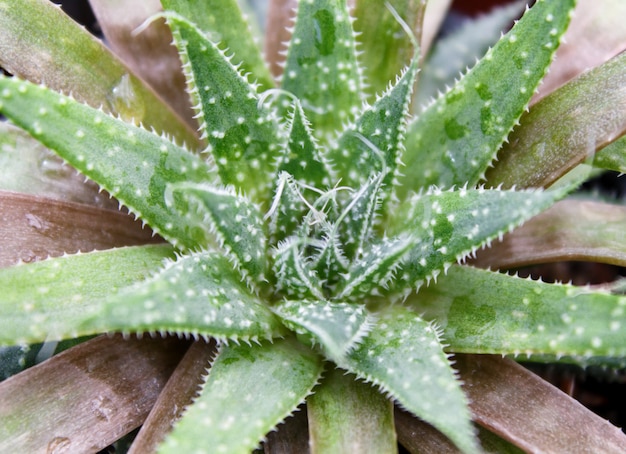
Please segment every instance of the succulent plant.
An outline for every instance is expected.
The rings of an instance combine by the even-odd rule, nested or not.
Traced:
[[[20,346],[108,333],[170,335],[198,339],[168,384],[134,449],[143,451],[162,436],[157,428],[172,421],[157,411],[179,414],[201,379],[200,389],[160,446],[159,452],[250,452],[279,424],[305,403],[312,452],[395,452],[397,444],[395,428],[409,413],[430,424],[462,452],[480,452],[482,444],[505,442],[475,427],[471,419],[524,448],[525,444],[485,421],[467,378],[464,389],[449,355],[456,353],[515,355],[524,353],[535,359],[618,365],[626,354],[623,330],[626,297],[603,290],[529,280],[460,263],[543,211],[549,222],[563,216],[555,202],[569,195],[588,174],[579,164],[592,152],[614,142],[595,162],[610,168],[623,163],[624,114],[618,106],[601,106],[608,116],[591,120],[594,136],[579,146],[566,124],[554,133],[551,123],[588,95],[591,106],[605,95],[619,96],[626,61],[623,53],[527,109],[533,95],[543,79],[570,21],[575,0],[538,0],[476,65],[422,110],[413,106],[414,88],[423,59],[419,44],[426,8],[424,1],[358,1],[352,10],[343,0],[299,1],[277,86],[262,58],[235,1],[194,2],[163,0],[164,12],[151,21],[165,20],[174,37],[199,130],[197,137],[130,73],[117,74],[97,106],[81,92],[62,94],[46,86],[13,77],[0,77],[0,112],[62,159],[62,163],[35,147],[55,169],[76,169],[169,244],[150,240],[135,231],[120,213],[111,222],[126,229],[110,246],[136,244],[18,264],[0,270],[1,344]],[[44,439],[48,449],[76,449],[76,435],[66,437],[54,427],[30,439],[32,406],[20,400],[51,373],[36,373],[38,365],[0,384],[3,449],[35,449]],[[64,353],[85,347],[92,357],[106,355],[116,337],[86,341]],[[23,25],[25,14],[13,2],[0,2],[0,15]],[[7,124],[2,126],[6,140],[35,142]],[[102,398],[95,397],[99,419],[111,420],[114,413]],[[24,216],[39,231],[53,228],[32,212]],[[30,0],[23,7],[53,17],[44,3]],[[101,199],[77,218],[108,210]],[[49,360],[61,375],[66,361],[63,353]],[[459,356],[460,372],[481,362]],[[624,447],[623,437],[607,429],[609,442]],[[478,258],[500,268],[497,254]],[[575,119],[572,128],[581,129],[585,119]],[[151,22],[135,31],[141,37]],[[56,391],[46,388],[46,402]],[[501,267],[519,266],[515,260]]]

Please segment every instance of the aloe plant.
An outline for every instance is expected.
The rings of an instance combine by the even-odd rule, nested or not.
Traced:
[[[413,110],[414,89],[423,56],[418,45],[427,2],[407,1],[390,4],[361,0],[352,13],[345,0],[300,1],[279,82],[275,84],[234,1],[194,2],[163,0],[164,12],[152,20],[166,20],[178,51],[200,134],[194,138],[178,116],[136,106],[163,102],[148,91],[134,91],[140,80],[123,74],[102,106],[88,105],[89,84],[81,80],[74,95],[15,77],[0,77],[0,112],[32,136],[33,141],[7,125],[4,137],[39,142],[107,193],[169,244],[144,244],[146,239],[127,232],[114,245],[137,245],[63,256],[1,269],[1,344],[19,346],[107,333],[176,335],[217,341],[217,350],[198,340],[165,388],[132,449],[144,451],[163,439],[158,452],[250,452],[286,418],[305,403],[312,452],[396,452],[394,405],[430,424],[461,452],[477,452],[492,442],[502,448],[504,441],[475,426],[471,419],[521,447],[526,444],[489,422],[490,412],[471,402],[480,399],[462,386],[449,355],[453,353],[518,355],[577,362],[618,360],[626,356],[623,330],[625,297],[588,288],[538,282],[463,265],[466,259],[567,196],[583,179],[578,175],[556,182],[590,152],[562,163],[540,156],[530,163],[516,161],[515,147],[539,148],[527,139],[565,108],[557,93],[524,114],[568,26],[575,0],[539,0],[468,73],[419,113]],[[30,424],[33,407],[22,400],[37,380],[45,380],[55,361],[83,348],[93,354],[97,339],[79,345],[0,384],[3,450],[86,449],[86,433],[65,437],[55,427],[41,434]],[[566,97],[617,95],[625,57],[619,56],[582,80],[563,88]],[[623,133],[623,121],[591,121],[611,139],[594,142],[593,152]],[[0,17],[14,26],[28,20],[14,3],[0,2]],[[571,145],[559,135],[549,138],[551,158]],[[390,31],[374,39],[366,26],[384,18]],[[537,184],[517,175],[538,174],[548,164],[557,169]],[[43,398],[45,415],[62,413],[63,406]],[[53,17],[40,1],[30,0],[23,7]],[[377,47],[382,43],[393,49],[376,67]],[[96,413],[109,421],[113,411],[99,399]],[[625,446],[624,437],[609,430],[608,443]],[[30,214],[29,222],[46,230],[45,221]],[[364,36],[361,45],[353,27],[354,18]],[[606,427],[592,417],[588,427]],[[596,81],[608,81],[595,95]],[[390,81],[390,67],[400,71]],[[412,442],[399,432],[403,445]]]

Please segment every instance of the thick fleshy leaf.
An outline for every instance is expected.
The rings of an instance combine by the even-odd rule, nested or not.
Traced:
[[[57,200],[18,193],[0,191],[0,267],[15,265],[19,262],[31,262],[72,253],[109,249],[116,247],[162,242],[162,238],[154,237],[149,228],[143,229],[141,224],[124,213],[75,203],[61,202]]]
[[[483,425],[521,448],[526,452],[569,452],[573,451],[594,453],[598,452],[619,454],[626,450],[626,436],[619,428],[585,408],[578,402],[541,378],[509,359],[486,355],[457,355],[456,360],[461,377],[465,384],[464,388],[468,394],[473,415],[479,424]]]
[[[363,65],[365,78],[367,85],[366,90],[372,96],[383,91],[410,62],[415,53],[414,44],[410,35],[404,30],[402,25],[390,11],[386,2],[375,0],[357,0],[352,14],[356,19],[354,26],[355,32],[359,34],[359,49],[362,53],[359,58]],[[421,38],[422,27],[427,1],[423,0],[402,0],[393,2],[393,7],[398,15],[415,35],[418,42]]]
[[[555,1],[539,0],[507,34],[486,54],[484,58],[449,91],[438,99],[411,124],[407,135],[406,152],[403,158],[405,164],[402,191],[416,190],[434,184],[444,187],[467,184],[473,186],[480,180],[499,148],[519,119],[546,71],[559,44],[560,38],[566,29],[575,0]]]
[[[424,282],[437,277],[441,270],[445,270],[453,263],[462,260],[482,246],[489,245],[492,240],[501,237],[535,215],[551,206],[556,200],[564,196],[566,192],[562,190],[540,191],[526,191],[471,189],[461,189],[445,191],[433,190],[424,195],[415,196],[402,205],[395,215],[398,223],[390,233],[408,231],[415,242],[413,248],[398,271],[398,276],[392,283],[392,288],[401,289],[419,288]]]
[[[82,334],[93,334],[95,331],[80,331],[79,324],[97,308],[102,300],[123,287],[143,279],[161,266],[162,261],[172,254],[172,248],[166,245],[123,248],[62,257],[26,265],[20,265],[0,270],[0,287],[4,289],[0,302],[0,317],[3,321],[3,328],[0,332],[0,344],[16,344],[40,342],[48,339],[53,340],[70,336],[77,337]]]
[[[626,3],[620,0],[596,0],[592,2],[578,0],[573,18],[549,72],[543,80],[531,104],[541,97],[545,96],[568,81],[591,68],[598,66],[626,49],[626,28],[621,26],[622,20],[626,15]]]
[[[317,246],[319,250],[312,260],[311,265],[319,277],[324,283],[327,288],[334,289],[341,279],[341,275],[347,272],[349,265],[349,261],[345,256],[343,250],[343,245],[340,238],[337,224],[331,224],[325,221],[322,225],[322,238]]]
[[[279,321],[258,297],[254,295],[226,257],[219,252],[201,252],[167,263],[164,269],[150,278],[124,290],[105,300],[96,314],[83,324],[84,328],[92,331],[155,332],[172,332],[224,339],[245,340],[270,339],[286,333]]]
[[[399,168],[404,148],[403,144],[410,102],[418,68],[419,55],[416,51],[410,64],[392,86],[370,106],[366,107],[353,124],[345,128],[338,140],[329,148],[328,157],[334,170],[343,183],[353,187],[364,185],[374,173],[381,172],[383,177],[384,190],[381,195],[390,196],[395,186],[395,178],[399,176]]]
[[[161,0],[166,11],[174,11],[197,25],[201,30],[207,34],[210,40],[216,43],[223,49],[228,49],[229,53],[234,53],[234,64],[240,64],[244,73],[251,73],[259,84],[261,89],[265,90],[274,87],[274,82],[267,66],[264,61],[251,29],[236,0],[211,0],[199,1],[177,0]]]
[[[600,168],[616,171],[622,173],[626,173],[626,137],[622,137],[596,153],[593,161],[593,165]]]
[[[300,2],[292,38],[289,44],[285,69],[282,78],[282,88],[294,94],[301,102],[307,117],[313,125],[314,132],[318,137],[325,136],[337,130],[341,124],[353,119],[363,103],[362,84],[362,75],[358,64],[355,37],[352,27],[352,21],[345,0],[320,0]]]
[[[417,241],[412,237],[400,236],[390,239],[386,238],[379,242],[369,245],[368,249],[359,259],[355,261],[347,272],[343,276],[343,283],[338,290],[338,299],[343,300],[348,299],[352,301],[367,301],[367,296],[378,295],[387,288],[389,282],[394,276],[407,254],[415,245]]]
[[[71,94],[78,99],[95,107],[101,106],[104,110],[120,116],[126,120],[140,122],[161,132],[167,132],[195,149],[199,142],[194,131],[172,112],[168,106],[125,67],[105,46],[77,24],[52,3],[46,0],[24,0],[17,2],[10,0],[1,0],[0,5],[0,65],[13,74],[36,83],[44,83],[56,90]]]
[[[517,1],[494,9],[488,13],[471,20],[464,21],[460,26],[436,41],[430,54],[424,63],[423,69],[420,73],[416,94],[414,100],[416,108],[424,108],[441,92],[445,91],[447,86],[453,85],[457,77],[469,67],[475,64],[476,60],[485,54],[488,50],[501,36],[503,31],[509,28],[513,21],[521,16],[525,3]]]
[[[478,452],[478,447],[471,421],[466,399],[443,351],[437,328],[421,319],[413,312],[400,306],[395,306],[381,314],[381,318],[377,324],[356,348],[344,360],[336,362],[338,365],[377,385],[392,397],[403,407],[435,427],[447,436],[464,452]]]
[[[626,51],[604,64],[582,75],[541,100],[526,114],[522,116],[520,126],[515,129],[498,155],[498,160],[485,176],[489,184],[495,186],[500,184],[527,187],[549,186],[569,170],[593,155],[598,150],[626,133]]]
[[[344,371],[336,369],[326,373],[321,385],[317,387],[315,392],[307,402],[307,411],[309,419],[311,453],[350,453],[393,454],[397,453],[392,401],[384,396],[376,389],[369,384],[357,381],[353,375],[346,375]]]
[[[186,84],[177,51],[172,45],[172,34],[163,19],[149,20],[161,11],[161,2],[157,0],[146,0],[130,3],[124,0],[88,0],[91,6],[109,48],[138,76],[157,92],[193,129],[197,131],[197,122],[192,118],[193,114],[188,97],[185,92]]]
[[[626,242],[624,236],[624,227],[626,223],[626,206],[613,204],[573,199],[559,202],[509,234],[505,235],[502,241],[496,247],[482,251],[471,263],[480,267],[490,267],[494,269],[509,269],[533,264],[573,260],[581,260],[613,264],[622,267],[626,266]]]
[[[175,206],[182,217],[195,219],[198,229],[204,232],[205,237],[213,237],[226,252],[235,266],[242,271],[242,275],[249,278],[251,285],[260,284],[266,279],[267,258],[266,253],[267,246],[264,224],[259,207],[251,202],[248,198],[236,194],[232,189],[218,188],[206,184],[180,183],[170,186],[166,195],[166,202]],[[202,248],[209,244],[202,245],[199,237],[198,242]]]
[[[421,290],[418,295],[408,298],[427,319],[436,320],[441,325],[450,350],[456,352],[512,354],[527,353],[541,353],[577,357],[604,356],[621,357],[626,356],[626,335],[624,331],[626,324],[626,297],[564,284],[549,284],[465,266],[452,266],[446,276],[442,276],[437,284]]]
[[[291,238],[278,245],[274,255],[274,275],[276,279],[276,287],[277,293],[288,297],[291,299],[299,299],[314,298],[320,300],[325,299],[323,288],[323,284],[318,277],[316,272],[311,268],[310,263],[306,260],[302,250],[304,245],[300,244],[295,238]]]
[[[188,409],[160,449],[163,454],[170,453],[191,452],[208,449],[218,453],[247,454],[257,446],[267,433],[292,412],[310,392],[319,379],[323,365],[319,356],[291,339],[283,339],[272,344],[229,346],[222,345],[199,397]]]
[[[188,344],[177,339],[133,339],[125,340],[118,336],[100,336],[62,353],[0,384],[0,451],[18,453],[87,452],[98,452],[142,424]]]
[[[309,122],[306,118],[300,102],[296,99],[293,104],[293,109],[288,122],[290,126],[289,133],[289,137],[285,155],[279,167],[279,172],[284,171],[290,174],[298,181],[321,190],[327,188],[331,185],[330,174],[327,164],[323,160],[321,153],[311,130]]]
[[[309,339],[312,344],[319,344],[329,357],[334,359],[342,358],[356,346],[372,327],[375,322],[376,318],[362,305],[328,301],[310,300],[303,300],[299,301],[284,301],[273,307],[274,312],[280,316],[284,324],[293,331]]]
[[[373,227],[377,217],[381,210],[381,196],[383,181],[383,174],[374,174],[348,201],[339,225],[340,235],[343,240],[344,252],[349,259],[360,258],[366,252],[364,249],[368,241],[372,239]]]
[[[89,178],[95,181],[156,231],[173,244],[189,248],[199,246],[191,231],[194,227],[187,224],[166,205],[164,196],[167,184],[180,181],[204,181],[212,174],[210,167],[199,157],[173,143],[169,139],[152,133],[140,127],[115,119],[107,114],[45,88],[12,78],[0,77],[0,111]]]
[[[250,195],[254,200],[267,202],[278,159],[280,131],[273,112],[258,102],[257,85],[249,82],[247,76],[231,62],[232,57],[227,57],[226,52],[206,37],[202,31],[179,15],[170,14],[165,17],[173,31],[175,42],[179,49],[193,104],[201,123],[200,129],[209,144],[207,150],[213,156],[223,184],[231,184]]]
[[[85,178],[30,136],[24,131],[3,120],[0,124],[0,169],[0,191],[12,191],[41,196],[72,202],[76,202],[104,208],[118,209],[119,203],[100,190],[94,182],[86,182]]]

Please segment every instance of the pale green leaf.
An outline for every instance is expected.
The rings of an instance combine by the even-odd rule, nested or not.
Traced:
[[[279,321],[258,297],[254,295],[226,257],[219,252],[203,252],[189,255],[167,263],[163,269],[150,278],[124,290],[104,301],[97,312],[84,323],[83,327],[99,331],[148,332],[172,332],[215,337],[221,339],[240,339],[244,340],[269,339],[286,333]]]
[[[240,64],[244,72],[252,74],[263,90],[274,87],[274,82],[267,66],[264,61],[254,35],[246,18],[236,0],[161,0],[166,11],[174,11],[197,25],[201,30],[207,34],[210,40],[216,43],[223,49],[228,49],[229,53],[234,53],[234,64]]]
[[[580,76],[544,98],[532,107],[530,111],[521,117],[520,126],[515,129],[498,155],[498,160],[485,176],[489,184],[495,186],[500,184],[527,187],[549,186],[569,170],[592,156],[598,150],[626,133],[626,51],[602,65]]]
[[[603,356],[621,357],[626,356],[626,297],[595,291],[591,289],[564,284],[549,284],[455,264],[437,284],[421,290],[417,296],[409,297],[409,301],[428,319],[436,319],[445,331],[443,335],[452,352],[511,354],[528,353],[540,353],[578,357]]]
[[[194,219],[199,230],[203,231],[205,237],[213,236],[224,250],[228,252],[229,257],[242,272],[242,277],[249,277],[250,281],[260,285],[266,279],[267,257],[267,248],[264,222],[258,207],[245,197],[237,195],[231,188],[217,188],[207,184],[179,183],[169,186],[166,196],[166,202],[175,206],[182,217]],[[202,238],[198,238],[199,247],[208,246],[201,243]]]
[[[138,78],[100,42],[48,0],[0,0],[0,65],[12,74],[36,83],[45,83],[53,89],[67,93],[72,93],[77,99],[122,117],[126,120],[140,122],[159,131],[168,133],[195,149],[200,145],[194,132],[152,91]]]
[[[403,29],[402,25],[390,11],[387,4],[392,5],[398,15],[415,35],[416,40],[420,41],[425,10],[428,2],[424,0],[397,0],[390,3],[378,0],[357,0],[353,13],[356,20],[354,24],[355,32],[359,34],[359,49],[362,53],[360,59],[364,69],[364,75],[367,82],[366,90],[370,97],[383,91],[410,62],[415,53],[412,37]]]
[[[593,160],[593,165],[596,167],[616,171],[620,173],[626,173],[626,137],[622,137],[597,152]]]
[[[192,101],[200,119],[200,129],[209,144],[207,150],[214,158],[223,184],[231,184],[250,195],[255,201],[267,202],[276,168],[281,134],[273,112],[258,102],[257,85],[248,81],[248,76],[226,56],[227,52],[206,37],[202,31],[182,17],[173,13],[166,16],[182,59]]]
[[[335,359],[341,359],[356,346],[371,328],[375,321],[375,317],[366,310],[365,305],[319,300],[306,300],[290,301],[286,300],[276,305],[271,309],[280,316],[284,324],[293,331],[310,339],[312,344],[319,344],[328,357]]]
[[[391,283],[399,290],[400,286],[419,288],[423,283],[437,277],[441,270],[445,270],[452,264],[476,252],[478,248],[490,244],[493,239],[498,238],[549,207],[557,200],[565,195],[565,190],[543,191],[539,190],[529,191],[470,189],[462,188],[443,192],[435,189],[423,195],[415,196],[402,205],[395,214],[398,225],[389,232],[401,231],[410,232],[414,242],[413,248],[398,271],[398,278]]]
[[[512,24],[513,20],[519,18],[526,3],[517,1],[495,8],[488,13],[473,19],[464,21],[459,27],[435,42],[429,56],[425,61],[420,75],[414,100],[416,108],[425,107],[441,92],[445,91],[447,86],[453,85],[460,74],[470,67],[488,51],[489,47],[498,41],[504,31]]]
[[[315,392],[307,401],[307,408],[311,454],[351,453],[392,454],[397,452],[392,402],[371,385],[357,381],[352,374],[348,375],[342,370],[336,369],[326,373],[321,385],[317,387]]]
[[[315,298],[321,300],[325,298],[322,282],[318,278],[317,274],[312,268],[309,261],[307,261],[302,250],[304,245],[296,238],[291,238],[278,245],[274,254],[274,262],[273,269],[276,280],[276,287],[277,294],[286,296],[293,299]]]
[[[544,75],[559,44],[560,38],[566,29],[575,0],[554,1],[539,0],[522,18],[483,58],[480,62],[444,95],[439,98],[410,125],[406,145],[407,150],[403,157],[406,167],[402,169],[405,176],[401,181],[403,194],[434,184],[444,187],[467,184],[474,186],[481,178],[489,165],[495,157],[497,151],[519,119]]]
[[[0,333],[0,343],[5,344],[31,343],[68,337],[77,337],[83,334],[93,334],[94,330],[81,330],[79,326],[82,321],[95,312],[101,301],[122,288],[145,278],[159,268],[164,259],[172,254],[172,247],[164,245],[123,248],[62,257],[26,265],[20,265],[0,270],[0,287],[4,289],[0,301],[0,316],[4,326]]]
[[[289,44],[286,63],[282,79],[282,88],[290,92],[300,99],[307,118],[311,121],[315,135],[325,136],[337,130],[341,124],[353,119],[363,101],[361,72],[358,64],[355,37],[352,27],[352,20],[345,0],[320,0],[300,2],[292,38]]]
[[[194,237],[193,228],[166,206],[164,195],[168,183],[183,181],[204,181],[212,174],[210,168],[201,158],[178,146],[167,138],[152,133],[140,127],[115,119],[107,114],[45,88],[12,78],[0,77],[0,112],[56,153],[89,178],[95,181],[162,236],[175,245],[190,248],[198,245]]]
[[[401,306],[394,306],[381,314],[381,318],[364,339],[343,361],[338,361],[338,365],[375,384],[392,397],[403,407],[435,427],[447,436],[464,452],[478,452],[479,450],[466,400],[442,347],[437,329],[430,323],[424,321],[413,312]]]
[[[159,450],[160,453],[173,453],[203,451],[234,454],[247,454],[257,446],[269,431],[296,409],[310,392],[318,380],[322,370],[322,359],[310,350],[291,339],[285,339],[259,345],[222,346],[217,358],[211,367],[207,381],[195,403],[186,412]]]

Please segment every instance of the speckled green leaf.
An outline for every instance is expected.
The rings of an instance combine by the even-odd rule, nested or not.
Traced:
[[[274,194],[274,199],[269,211],[265,216],[269,219],[269,225],[270,239],[272,243],[277,244],[289,236],[295,233],[304,218],[308,208],[305,203],[305,199],[302,193],[303,189],[293,177],[286,172],[280,172],[276,182],[276,188]]]
[[[288,48],[286,64],[282,78],[282,88],[292,93],[300,99],[307,117],[313,125],[314,132],[320,137],[338,130],[341,124],[353,119],[363,101],[361,73],[358,65],[354,34],[347,6],[346,0],[323,0],[311,1],[307,0],[299,3],[294,32]]]
[[[310,339],[312,344],[319,344],[328,357],[334,359],[341,359],[358,344],[371,328],[376,318],[370,314],[363,305],[319,300],[298,300],[296,301],[284,301],[273,307],[274,312],[279,315],[287,327],[293,331]]]
[[[540,212],[548,208],[557,200],[566,194],[565,190],[540,191],[527,191],[471,189],[462,188],[443,192],[438,190],[433,190],[423,195],[418,195],[407,201],[396,213],[396,220],[401,224],[394,226],[409,232],[415,240],[413,248],[398,271],[398,277],[393,283],[398,289],[403,285],[407,288],[418,288],[426,281],[437,278],[441,270],[447,269],[451,264],[463,259],[494,239],[513,229]]]
[[[241,271],[243,277],[249,278],[253,282],[263,282],[266,278],[267,259],[266,252],[267,247],[265,229],[260,209],[247,198],[236,194],[231,188],[217,188],[207,184],[180,183],[169,187],[166,196],[167,203],[173,204],[186,219],[195,219],[197,227],[205,232],[205,236],[213,236],[220,246],[228,252],[231,260]],[[200,243],[200,247],[209,245]]]
[[[414,101],[418,113],[435,99],[439,92],[444,92],[447,86],[453,85],[460,74],[473,65],[501,36],[503,31],[509,27],[515,19],[519,18],[523,11],[525,1],[517,1],[494,9],[485,14],[463,22],[458,28],[454,29],[436,41],[431,52],[425,60],[420,74]]]
[[[478,446],[471,421],[466,399],[443,351],[437,329],[429,323],[424,321],[411,311],[401,306],[394,306],[382,314],[378,323],[348,357],[338,365],[377,385],[391,396],[403,407],[435,427],[447,436],[464,452],[479,452]]]
[[[482,60],[449,91],[435,102],[410,125],[406,145],[407,150],[403,158],[407,168],[402,169],[405,176],[402,180],[404,193],[434,184],[444,187],[468,183],[473,186],[478,182],[495,156],[498,149],[519,119],[544,75],[559,44],[560,38],[566,29],[575,0],[552,1],[548,0],[539,0],[507,34],[485,56]]]
[[[595,291],[589,288],[539,282],[464,266],[453,266],[446,276],[442,276],[438,285],[425,288],[409,300],[427,319],[436,319],[445,331],[443,335],[452,350],[458,352],[510,354],[525,353],[539,353],[579,357],[602,356],[621,357],[626,356],[626,297]]]
[[[352,259],[361,257],[365,252],[364,247],[372,238],[374,224],[381,210],[381,196],[383,181],[383,174],[376,174],[371,176],[367,182],[347,201],[339,227],[344,243],[344,252],[348,258]]]
[[[228,259],[218,252],[203,252],[182,257],[168,263],[161,271],[150,278],[105,300],[94,317],[85,322],[84,327],[94,328],[99,331],[148,332],[169,332],[216,337],[222,339],[265,339],[283,335],[285,331],[280,323],[259,298],[250,291]]]
[[[177,246],[184,247],[197,246],[192,227],[166,206],[164,196],[167,184],[180,181],[202,181],[212,175],[209,166],[200,158],[175,144],[168,139],[152,133],[142,128],[116,119],[101,111],[79,103],[70,98],[30,83],[12,78],[0,77],[0,112],[56,153],[89,178],[95,181],[150,226],[156,232]]]
[[[318,355],[291,339],[257,345],[222,346],[218,355],[210,370],[208,378],[199,396],[178,423],[159,450],[160,454],[204,451],[234,454],[247,454],[257,447],[266,434],[293,411],[311,391],[322,371],[322,361]]]
[[[322,156],[300,102],[296,99],[293,104],[293,109],[290,113],[290,117],[288,122],[290,126],[288,143],[286,149],[286,153],[279,167],[279,171],[285,171],[292,175],[296,180],[321,190],[331,186],[330,173],[326,164],[323,160]]]
[[[340,280],[340,276],[348,270],[349,262],[345,256],[343,250],[343,246],[338,229],[336,224],[324,223],[321,230],[322,234],[322,238],[317,246],[318,250],[316,254],[312,259],[311,266],[318,274],[328,288],[334,289],[337,284]]]
[[[219,44],[220,48],[229,50],[229,54],[234,53],[234,64],[240,64],[244,72],[252,74],[263,90],[274,87],[274,82],[268,68],[263,59],[255,37],[252,33],[249,24],[236,0],[162,0],[161,2],[166,11],[174,11],[196,24],[203,32],[207,33],[210,40]]]
[[[348,271],[343,276],[342,284],[338,289],[338,298],[358,301],[367,300],[368,295],[378,295],[387,288],[388,283],[392,280],[406,255],[413,248],[417,241],[411,237],[404,235],[390,239],[386,238],[376,244],[369,243],[368,248],[359,259],[354,261]]]
[[[76,99],[120,116],[126,120],[140,122],[147,126],[172,135],[193,149],[200,146],[194,130],[183,122],[162,99],[139,78],[130,71],[127,66],[100,41],[66,14],[56,5],[46,0],[0,0],[0,66],[12,74],[35,83],[44,83],[54,90],[72,94]]]
[[[393,402],[368,383],[357,381],[353,375],[339,369],[335,369],[325,373],[322,383],[307,401],[307,411],[311,452],[316,453],[394,454],[398,452],[394,423]]]
[[[601,168],[616,171],[622,173],[626,173],[626,137],[622,137],[596,153],[593,162],[593,166]]]
[[[622,52],[611,60],[583,74],[539,101],[530,111],[521,117],[520,124],[509,137],[509,143],[504,145],[498,154],[498,160],[486,174],[487,182],[494,186],[501,184],[509,186],[528,187],[549,186],[568,171],[594,154],[596,150],[605,146],[626,133],[626,52]]]
[[[368,85],[365,89],[369,95],[373,96],[383,91],[409,63],[415,52],[411,36],[405,31],[400,23],[389,10],[387,2],[376,0],[357,0],[352,14],[356,19],[354,27],[359,36],[360,61],[363,66],[364,75]],[[420,40],[427,0],[396,0],[389,3],[395,10],[399,16],[415,34],[418,41]]]
[[[93,330],[80,330],[79,324],[97,309],[102,300],[120,289],[143,279],[160,267],[164,259],[172,254],[172,247],[163,245],[155,246],[129,247],[62,257],[26,265],[21,265],[0,269],[0,286],[3,290],[0,300],[0,317],[3,321],[3,328],[0,332],[0,344],[17,344],[38,342],[78,336],[84,334],[93,334]]]
[[[171,14],[166,16],[172,30],[176,45],[179,49],[193,104],[201,123],[200,129],[209,144],[207,150],[213,156],[223,184],[231,184],[247,193],[257,201],[267,202],[277,162],[280,135],[279,128],[272,112],[258,102],[257,85],[249,82],[247,76],[226,56],[227,52],[211,41],[194,25],[178,15]]]
[[[319,279],[316,273],[311,267],[309,261],[306,260],[302,250],[304,246],[297,238],[291,238],[278,245],[274,254],[274,275],[276,279],[276,289],[278,293],[293,299],[313,298],[320,299],[324,299],[323,284]]]
[[[390,194],[393,189],[392,180],[398,176],[399,167],[404,149],[403,143],[412,91],[416,76],[419,56],[416,52],[410,65],[397,80],[394,86],[390,87],[374,104],[365,108],[353,124],[345,128],[338,140],[333,144],[328,153],[328,158],[333,165],[333,169],[344,183],[353,187],[365,184],[374,172],[382,172],[384,176],[385,193]]]

